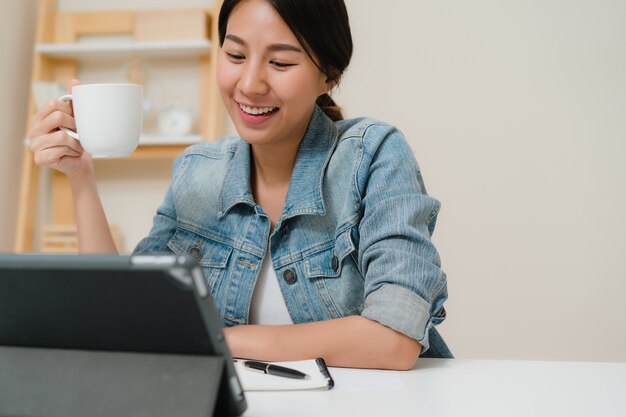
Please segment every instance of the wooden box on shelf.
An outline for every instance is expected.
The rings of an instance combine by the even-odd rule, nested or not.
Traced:
[[[135,27],[134,38],[138,41],[150,41],[173,40],[181,39],[185,40],[198,39],[202,40],[208,38],[209,23],[207,16],[203,11],[195,10],[181,10],[173,13],[170,11],[153,11],[137,12],[135,19]]]

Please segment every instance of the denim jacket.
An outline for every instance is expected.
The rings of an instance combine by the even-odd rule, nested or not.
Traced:
[[[173,252],[193,255],[205,271],[207,282],[225,326],[247,324],[252,293],[268,243],[272,261],[287,308],[294,323],[318,321],[356,315],[372,319],[415,339],[423,346],[422,356],[451,357],[448,347],[433,326],[444,321],[447,292],[446,275],[441,271],[439,257],[430,239],[440,204],[426,193],[419,169],[412,151],[402,134],[394,127],[369,119],[356,119],[333,122],[317,106],[298,150],[282,215],[272,231],[268,215],[254,200],[250,186],[251,148],[243,139],[231,137],[190,147],[174,163],[172,180],[164,201],[157,211],[151,231],[136,247],[135,253]]]

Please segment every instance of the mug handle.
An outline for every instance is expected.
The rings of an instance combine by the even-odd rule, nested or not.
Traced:
[[[80,141],[78,133],[64,127],[60,127],[60,131],[61,130],[67,133],[68,135],[77,140]],[[72,94],[66,94],[59,98],[59,100],[64,102],[68,102],[73,100],[73,98]]]

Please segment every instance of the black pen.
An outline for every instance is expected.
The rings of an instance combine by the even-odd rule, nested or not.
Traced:
[[[297,370],[281,366],[263,362],[257,361],[244,361],[244,367],[254,371],[277,376],[295,379],[309,379],[308,375]]]

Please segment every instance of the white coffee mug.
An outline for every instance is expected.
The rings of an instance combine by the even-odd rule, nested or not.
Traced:
[[[72,101],[77,132],[64,128],[60,128],[72,137],[80,141],[84,149],[94,158],[113,158],[129,156],[136,149],[141,135],[143,110],[143,86],[134,84],[86,84],[72,87],[71,94],[62,96],[58,99],[67,102]]]

